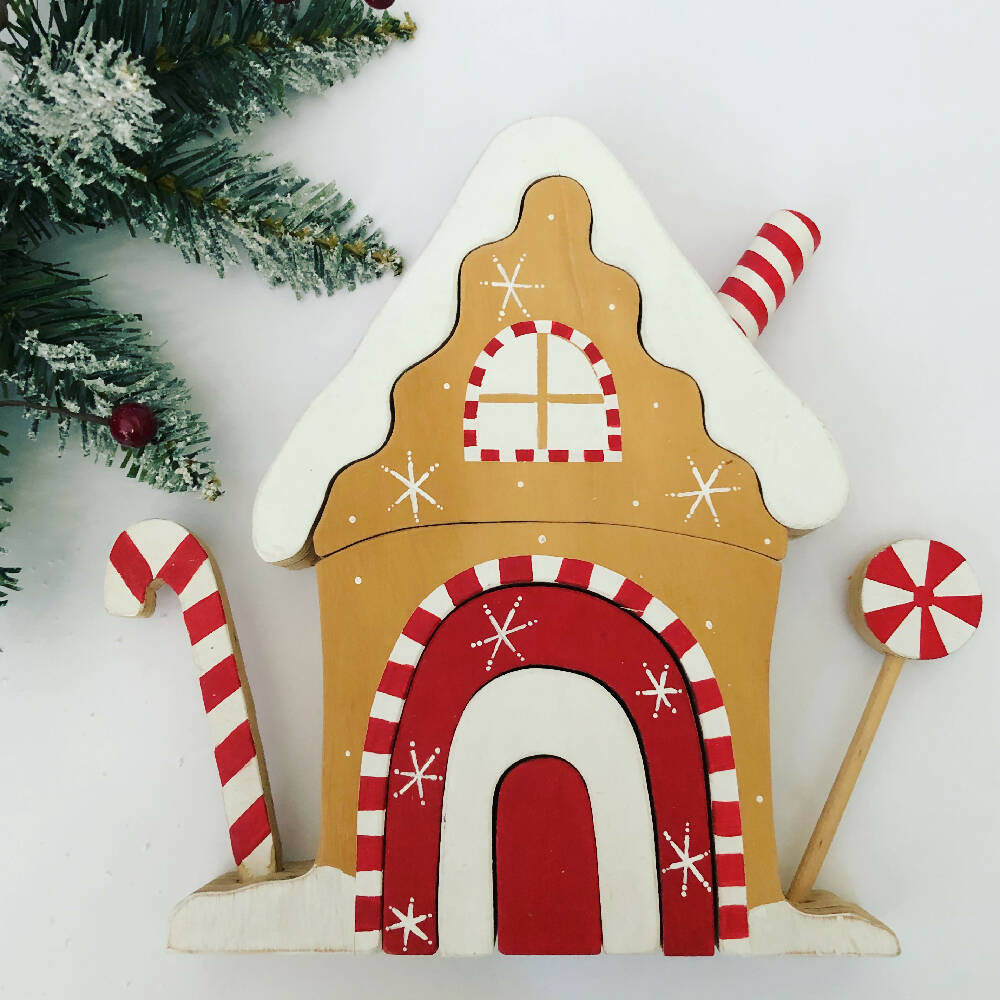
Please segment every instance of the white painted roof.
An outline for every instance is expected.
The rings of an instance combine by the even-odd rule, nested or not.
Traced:
[[[508,235],[517,224],[522,196],[531,183],[553,174],[571,176],[585,188],[593,208],[592,248],[598,257],[631,273],[642,291],[641,335],[647,352],[657,361],[690,374],[701,388],[707,432],[719,445],[748,460],[760,479],[765,504],[774,518],[791,530],[810,530],[836,517],[847,499],[847,478],[839,453],[826,428],[783,384],[737,328],[715,296],[663,230],[646,200],[608,149],[578,122],[559,118],[535,118],[508,127],[488,147],[423,254],[411,265],[343,370],[308,408],[262,481],[254,506],[253,537],[257,553],[268,562],[290,562],[305,548],[333,477],[343,467],[380,449],[390,432],[390,388],[403,371],[432,353],[448,338],[456,317],[457,267],[470,250]]]

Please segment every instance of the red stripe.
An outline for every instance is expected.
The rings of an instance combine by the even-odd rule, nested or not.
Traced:
[[[935,597],[932,602],[941,609],[974,627],[978,627],[981,619],[983,599],[981,595],[972,596]]]
[[[596,345],[591,342],[584,349],[584,353],[592,364],[596,364],[602,360],[602,355]]]
[[[245,720],[240,724],[214,749],[221,783],[225,785],[257,755],[254,744],[249,720]]]
[[[465,447],[475,447],[477,443],[477,429],[464,429],[463,442]]]
[[[362,776],[360,780],[358,803],[358,810],[384,810],[386,807],[388,791],[388,779],[368,776]]]
[[[630,580],[626,579],[615,596],[614,601],[622,607],[640,614],[645,611],[652,599],[652,594]]]
[[[918,586],[912,579],[894,549],[890,545],[875,555],[869,563],[865,574],[865,578],[914,592]]]
[[[583,453],[584,462],[605,462],[605,455],[603,450],[596,450],[585,449]]]
[[[718,683],[714,678],[708,678],[695,682],[691,685],[694,698],[699,714],[703,714],[722,706],[723,700]]]
[[[614,395],[616,392],[615,385],[613,377],[609,374],[604,376],[600,380],[600,385],[605,396],[610,395]]]
[[[608,428],[621,428],[620,411],[616,408],[610,408],[606,410],[606,420]]]
[[[779,272],[765,257],[753,250],[746,250],[740,259],[739,263],[758,274],[768,285],[775,297],[777,306],[781,304],[786,293],[785,284]]]
[[[530,462],[534,461],[534,449],[515,449],[515,460],[519,462]]]
[[[720,939],[727,940],[745,939],[749,937],[748,918],[746,906],[728,905],[718,907],[718,922]]]
[[[704,743],[708,767],[708,771],[712,773],[730,770],[735,767],[734,755],[731,737],[725,736],[706,739]]]
[[[924,584],[933,590],[965,561],[963,556],[951,547],[939,542],[931,540],[929,545],[927,569]]]
[[[220,593],[215,592],[188,608],[183,614],[184,619],[192,645],[196,643],[226,623],[225,613]]]
[[[944,645],[939,632],[928,607],[924,607],[921,611],[920,654],[920,659],[935,659],[947,655],[948,651]]]
[[[620,435],[608,435],[608,446],[610,451],[621,452],[622,450],[622,439]]]
[[[152,580],[152,572],[147,562],[127,532],[122,532],[115,541],[110,554],[110,561],[130,592],[140,603],[144,603],[147,589]]]
[[[378,871],[382,869],[383,860],[384,842],[383,838],[379,836],[359,835],[357,839],[357,871]]]
[[[745,886],[745,877],[744,856],[740,853],[734,854],[720,854],[715,857],[717,886],[722,887]]]
[[[549,462],[558,463],[564,463],[569,461],[569,454],[568,450],[560,449],[548,449],[548,458]]]
[[[369,717],[363,749],[367,752],[376,753],[391,753],[393,748],[398,724],[385,720]]]
[[[205,550],[193,535],[187,534],[158,572],[157,577],[179,594],[185,589],[194,574],[208,558]]]
[[[478,387],[482,385],[482,382],[485,375],[485,369],[478,365],[473,368],[469,378],[469,384],[473,385]]]
[[[235,861],[238,866],[270,834],[270,825],[265,800],[262,794],[230,827],[230,837]]]
[[[880,642],[887,643],[916,605],[911,602],[897,606],[866,613],[864,617],[866,624],[873,634]]]
[[[494,337],[486,346],[483,350],[488,356],[493,357],[505,344],[498,338]]]
[[[795,279],[800,275],[804,265],[802,251],[793,238],[783,230],[771,223],[765,223],[761,228],[758,235],[772,243],[788,261]]]
[[[501,584],[520,583],[530,582],[533,578],[533,572],[530,556],[517,556],[499,558],[499,573]]]
[[[582,589],[588,589],[594,567],[593,563],[586,561],[568,558],[564,558],[555,582],[575,586]]]
[[[729,837],[742,835],[742,829],[739,803],[734,801],[730,802],[722,802],[712,801],[712,818],[713,832],[715,836]]]
[[[199,679],[205,711],[210,712],[213,708],[240,688],[241,684],[236,661],[234,655],[229,655],[204,673]]]
[[[425,646],[433,632],[441,622],[440,618],[419,606],[410,617],[403,629],[403,635]]]
[[[562,338],[568,340],[571,338],[574,331],[573,328],[560,322],[552,322],[551,329],[551,334]]]
[[[809,230],[813,239],[814,249],[818,249],[821,241],[821,233],[815,222],[809,217],[802,213],[795,210],[787,210],[805,224]]]
[[[680,619],[676,619],[659,633],[668,645],[679,659],[697,643],[695,637]]]
[[[377,689],[381,692],[398,697],[405,697],[413,675],[414,667],[393,661],[388,661]]]
[[[500,458],[500,453],[498,449],[482,449],[480,455],[481,461],[488,462],[499,462]]]
[[[381,903],[382,897],[358,896],[355,901],[355,931],[381,930],[381,914],[382,908]]]
[[[478,402],[473,400],[465,401],[464,412],[464,417],[468,419],[475,419],[478,411]]]
[[[445,585],[447,591],[453,602],[457,606],[466,600],[482,591],[482,585],[472,567],[448,580]]]
[[[513,330],[515,337],[535,333],[536,329],[535,323],[532,321],[524,321],[512,324],[511,330]]]
[[[746,308],[752,315],[758,327],[762,331],[768,322],[769,316],[768,308],[757,292],[739,278],[731,276],[726,279],[719,292],[729,295]]]

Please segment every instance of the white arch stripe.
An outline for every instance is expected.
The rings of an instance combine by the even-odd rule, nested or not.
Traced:
[[[629,718],[614,697],[600,683],[582,675],[542,668],[530,668],[501,675],[479,690],[469,702],[459,722],[450,751],[444,794],[438,893],[438,937],[443,954],[482,955],[494,950],[494,909],[493,806],[495,790],[506,771],[521,760],[542,754],[560,757],[578,769],[590,795],[597,849],[604,949],[608,954],[658,951],[660,935],[655,836],[642,754]]]

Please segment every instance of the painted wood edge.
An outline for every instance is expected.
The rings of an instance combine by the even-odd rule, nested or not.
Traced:
[[[462,258],[472,248],[502,237],[515,227],[523,193],[531,183],[549,175],[571,175],[585,187],[595,209],[592,243],[597,256],[627,270],[643,289],[642,341],[653,359],[692,375],[703,393],[706,431],[720,446],[746,459],[758,473],[766,506],[777,520],[793,530],[810,530],[834,518],[847,500],[847,479],[839,453],[826,429],[774,374],[749,342],[737,332],[724,308],[663,231],[650,206],[608,150],[582,126],[568,119],[536,118],[513,125],[500,134],[486,150],[423,254],[410,268],[339,375],[311,404],[262,480],[254,506],[253,537],[257,553],[268,562],[300,565],[332,478],[342,467],[382,447],[391,425],[390,393],[398,374],[435,351],[451,333],[455,313],[455,274]],[[351,435],[331,434],[331,428],[351,425]]]

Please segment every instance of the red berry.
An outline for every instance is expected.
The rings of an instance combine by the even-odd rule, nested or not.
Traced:
[[[145,446],[154,438],[157,428],[156,417],[148,406],[135,402],[127,402],[113,409],[109,424],[111,434],[115,441],[126,447],[137,448]]]
[[[392,6],[394,0],[365,0],[366,5],[378,10],[385,10]]]

